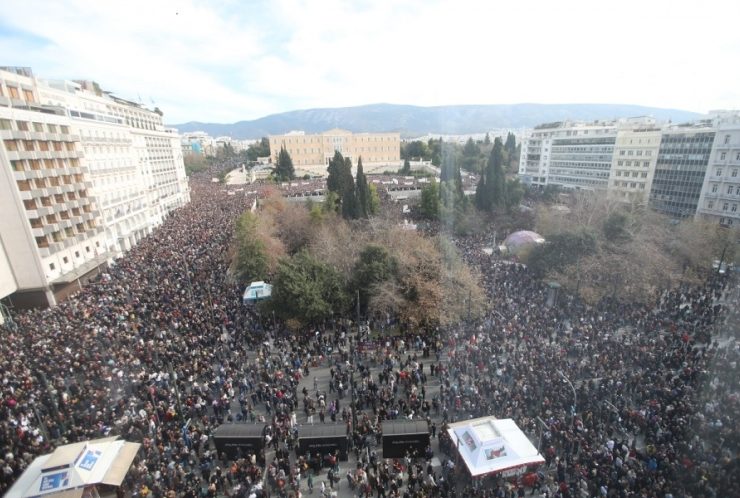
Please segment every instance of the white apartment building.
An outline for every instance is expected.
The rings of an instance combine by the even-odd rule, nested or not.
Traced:
[[[0,71],[0,208],[4,218],[0,226],[0,238],[14,283],[2,289],[3,293],[15,287],[11,304],[19,306],[53,305],[60,299],[80,288],[81,283],[95,275],[108,258],[101,215],[90,192],[91,183],[88,179],[79,135],[62,109],[41,107],[35,81],[28,68]]]
[[[660,128],[656,126],[654,120],[648,120],[631,126],[627,123],[621,126],[617,134],[609,178],[608,189],[609,197],[630,202],[647,203],[651,189],[662,133]]]
[[[3,175],[0,179],[0,205],[5,212],[18,214],[3,225],[0,233],[16,284],[13,303],[19,306],[52,304],[77,288],[102,264],[123,254],[157,226],[173,210],[189,202],[189,189],[183,163],[180,137],[175,130],[164,128],[161,114],[104,92],[93,82],[37,81],[26,67],[0,69],[0,127],[3,140],[1,162]]]
[[[740,228],[740,111],[718,111],[711,113],[716,127],[716,134],[710,156],[698,204],[696,216],[719,224],[727,227]]]

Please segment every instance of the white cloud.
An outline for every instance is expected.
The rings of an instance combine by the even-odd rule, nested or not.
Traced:
[[[632,103],[704,111],[714,108],[740,107],[740,66],[740,39],[733,25],[740,12],[737,2],[665,0],[650,2],[629,0],[611,4],[576,0],[560,2],[526,0],[517,2],[447,1],[327,1],[279,0],[261,2],[173,0],[116,2],[112,1],[62,0],[51,2],[25,1],[4,10],[3,24],[50,40],[45,46],[0,35],[0,51],[23,50],[14,64],[31,65],[41,77],[89,78],[127,98],[152,99],[164,110],[168,121],[234,121],[297,108],[388,102],[426,105],[534,102],[555,103],[588,102]]]

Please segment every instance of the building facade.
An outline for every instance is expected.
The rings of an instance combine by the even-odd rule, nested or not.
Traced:
[[[740,112],[723,112],[714,114],[716,134],[698,204],[697,217],[727,227],[740,228]]]
[[[144,108],[138,104],[105,93],[92,81],[44,81],[39,87],[42,104],[64,108],[75,126],[79,131],[92,186],[91,191],[101,209],[106,230],[106,247],[114,258],[120,256],[132,247],[161,222],[170,211],[189,202],[189,191],[182,158],[181,141],[175,130],[169,130],[164,127],[161,114]]]
[[[609,175],[618,126],[618,122],[604,122],[582,123],[566,121],[540,125],[534,129],[530,136],[523,140],[519,172],[525,183],[540,185],[554,184],[565,188],[592,190],[608,188]]]
[[[675,218],[688,218],[696,214],[703,185],[716,132],[710,122],[704,121],[685,125],[668,127],[663,129],[655,170],[649,197],[649,204],[654,210]]]
[[[277,135],[269,136],[270,150],[272,162],[276,163],[279,152],[283,146],[290,155],[294,166],[298,170],[305,170],[320,174],[326,174],[326,168],[337,150],[356,165],[358,159],[362,158],[363,167],[366,172],[382,168],[400,168],[400,133],[363,133],[355,134],[346,130],[334,129],[318,134],[305,134],[301,132],[292,132],[285,135]]]
[[[180,137],[175,130],[165,129],[161,114],[103,92],[92,82],[46,81],[35,79],[29,68],[0,68],[0,131],[3,140],[0,152],[0,206],[8,216],[0,229],[0,237],[16,284],[12,302],[19,306],[53,305],[97,273],[100,267],[123,254],[161,223],[169,212],[189,202],[189,189],[183,163]]]
[[[645,123],[635,127],[629,126],[622,126],[617,134],[609,177],[608,192],[611,198],[630,202],[647,203],[651,189],[662,135],[661,129],[653,124]]]
[[[102,216],[90,191],[91,183],[87,178],[88,169],[84,163],[80,138],[63,109],[41,106],[34,78],[28,69],[0,71],[0,85],[8,98],[0,101],[0,166],[0,209],[4,215],[0,227],[0,237],[16,286],[12,304],[20,306],[52,305],[79,287],[81,282],[97,273],[109,256],[106,250]]]

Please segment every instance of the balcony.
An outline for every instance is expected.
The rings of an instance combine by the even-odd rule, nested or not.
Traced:
[[[31,132],[27,131],[15,130],[9,130],[10,132],[10,136],[15,139],[27,140],[31,140]]]

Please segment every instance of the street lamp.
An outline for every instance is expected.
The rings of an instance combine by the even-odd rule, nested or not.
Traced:
[[[558,374],[563,378],[570,387],[573,393],[573,401],[572,410],[571,414],[573,419],[575,418],[577,403],[577,394],[575,389],[572,383],[566,375],[560,370],[557,370]]]
[[[537,416],[536,419],[542,427],[540,428],[538,442],[537,451],[539,452],[541,448],[541,443],[543,432],[543,428],[548,431],[550,431],[550,427],[541,417]]]

